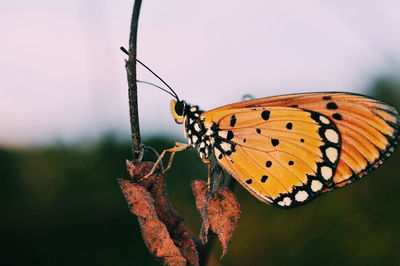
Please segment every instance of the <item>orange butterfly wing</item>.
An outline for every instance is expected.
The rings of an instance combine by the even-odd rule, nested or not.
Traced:
[[[328,191],[335,188],[344,186],[362,177],[379,166],[392,154],[399,142],[399,135],[400,119],[399,112],[393,107],[375,99],[360,95],[345,93],[337,93],[312,93],[294,94],[263,98],[235,103],[223,106],[204,113],[205,117],[217,116],[227,111],[237,109],[250,108],[290,107],[305,110],[311,110],[323,114],[335,123],[341,137],[341,148],[340,157],[332,183],[323,191]]]
[[[245,108],[203,113],[201,117],[205,119],[204,123],[208,128],[213,124],[218,126],[218,135],[214,137],[214,152],[219,164],[253,194],[262,201],[282,207],[292,207],[304,204],[319,195],[323,189],[327,189],[332,180],[339,159],[340,149],[340,134],[334,123],[328,118],[321,114],[296,108],[278,107],[258,107],[254,108]]]

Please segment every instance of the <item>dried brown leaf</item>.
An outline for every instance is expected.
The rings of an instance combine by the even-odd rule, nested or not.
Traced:
[[[237,201],[236,197],[231,191],[226,188],[221,188],[212,195],[212,198],[209,202],[208,207],[208,213],[210,226],[210,230],[216,233],[220,242],[222,246],[223,250],[221,257],[225,256],[228,250],[228,245],[237,225],[240,218],[240,206]]]
[[[211,195],[209,192],[206,182],[201,180],[196,180],[192,182],[192,188],[196,201],[196,205],[202,220],[202,228],[200,234],[200,239],[204,245],[207,241],[207,236],[209,231],[216,233],[221,244],[223,251],[221,258],[227,253],[229,243],[235,229],[240,218],[240,206],[234,194],[226,188],[221,188]]]
[[[189,234],[184,224],[184,221],[174,209],[168,198],[165,183],[165,177],[162,173],[156,172],[153,175],[146,177],[155,164],[151,162],[135,162],[127,161],[127,169],[132,180],[145,187],[151,194],[154,200],[154,207],[159,220],[166,226],[170,236],[174,243],[180,250],[181,253],[186,260],[188,265],[199,266],[199,257],[196,245],[195,243]]]
[[[209,197],[208,188],[206,182],[202,180],[194,180],[192,183],[192,191],[193,191],[196,202],[196,206],[199,212],[201,218],[202,224],[199,237],[200,240],[203,245],[207,243],[208,239],[208,235],[210,226],[208,216],[207,209],[208,201],[207,197]]]
[[[187,230],[184,224],[184,219],[179,216],[177,212],[173,209],[172,205],[168,199],[167,194],[165,187],[165,175],[160,175],[155,181],[151,189],[151,192],[155,200],[155,205],[157,214],[160,219],[167,227],[172,239],[174,240],[175,244],[180,250],[182,254],[187,261],[188,265],[192,265],[195,266],[199,265],[199,257],[196,245]]]
[[[135,184],[125,180],[119,179],[118,181],[132,213],[138,216],[139,223],[142,230],[142,237],[149,251],[165,265],[186,265],[186,260],[182,255],[179,249],[175,246],[174,242],[171,238],[166,226],[158,218],[154,205],[154,200],[150,192],[148,192],[146,188],[138,184]]]

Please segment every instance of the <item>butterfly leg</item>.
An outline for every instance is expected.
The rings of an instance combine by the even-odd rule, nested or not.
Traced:
[[[211,178],[212,172],[211,165],[211,161],[203,157],[202,160],[203,162],[207,164],[208,171],[208,175],[207,184],[208,188],[211,189]]]
[[[172,151],[171,153],[167,167],[163,170],[163,174],[164,174],[171,168],[174,157],[177,151]]]
[[[147,179],[149,176],[153,175],[155,171],[161,162],[163,158],[167,152],[171,152],[171,154],[167,168],[162,172],[164,173],[170,169],[175,153],[186,149],[190,146],[187,144],[176,142],[175,145],[175,147],[168,149],[165,150],[161,153],[150,172],[145,176],[141,179],[143,180]]]

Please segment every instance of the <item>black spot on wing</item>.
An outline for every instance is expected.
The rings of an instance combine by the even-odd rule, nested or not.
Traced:
[[[267,181],[268,177],[269,176],[264,175],[263,177],[262,175],[261,182],[264,183]]]
[[[232,131],[229,130],[227,134],[227,140],[229,140],[233,139],[234,135]]]
[[[265,120],[268,120],[270,117],[270,111],[266,110],[265,110],[261,113],[261,117]]]
[[[333,118],[339,121],[343,119],[341,114],[337,113],[334,113],[332,116]]]
[[[277,139],[271,139],[271,143],[274,147],[278,145],[279,145],[279,140]]]
[[[232,127],[234,127],[236,123],[236,116],[234,115],[231,116],[230,125]]]
[[[336,103],[334,102],[330,102],[326,105],[327,109],[331,110],[335,110],[339,108],[338,107]]]
[[[322,99],[325,100],[330,100],[333,98],[330,96],[323,96]]]

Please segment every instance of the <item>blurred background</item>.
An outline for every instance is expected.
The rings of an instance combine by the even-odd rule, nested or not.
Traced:
[[[124,67],[125,55],[119,51],[119,46],[127,46],[133,1],[80,1],[3,1],[0,5],[0,30],[2,34],[0,56],[0,165],[2,184],[0,188],[2,265],[158,265],[148,253],[142,241],[136,218],[130,214],[115,178],[126,178],[125,160],[130,158],[129,122],[126,75]],[[170,83],[180,97],[207,110],[214,107],[237,101],[245,94],[261,97],[294,92],[327,91],[343,91],[367,94],[400,107],[400,4],[397,0],[343,1],[304,0],[300,1],[211,1],[159,1],[143,0],[139,29],[138,57]],[[400,222],[398,190],[400,183],[400,152],[396,152],[383,167],[366,178],[344,189],[329,193],[309,205],[289,211],[279,210],[261,203],[241,188],[236,189],[242,208],[242,218],[232,240],[229,253],[220,263],[217,259],[221,251],[217,246],[213,253],[213,265],[360,265],[400,265]],[[139,84],[140,121],[144,142],[160,151],[183,139],[181,126],[175,124],[170,114],[168,95],[152,87]],[[168,179],[168,191],[174,205],[184,218],[193,235],[199,233],[199,221],[190,187],[191,180],[206,177],[206,169],[194,151],[186,151],[177,155]],[[139,68],[138,79],[159,83],[154,77]]]

